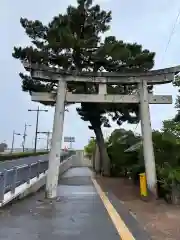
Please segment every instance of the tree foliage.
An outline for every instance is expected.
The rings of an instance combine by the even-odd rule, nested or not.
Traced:
[[[171,119],[163,121],[163,126],[162,130],[166,135],[168,137],[172,139],[176,139],[177,143],[178,142],[180,141],[180,122],[174,120],[174,119]]]
[[[153,143],[155,158],[157,174],[158,184],[158,193],[159,197],[162,197],[171,202],[175,202],[177,200],[175,196],[178,194],[180,197],[180,192],[177,191],[177,185],[180,185],[180,151],[179,134],[180,133],[176,132],[178,128],[177,124],[171,120],[167,120],[163,122],[163,127],[161,131],[153,131],[152,134]],[[142,146],[131,152],[125,152],[129,147],[141,141],[141,136],[135,135],[132,131],[128,131],[124,129],[116,129],[109,138],[108,145],[108,153],[110,157],[111,167],[111,176],[116,177],[131,177],[135,183],[139,183],[139,174],[145,171],[144,159],[143,155]],[[175,125],[177,128],[174,128]]]
[[[155,156],[156,164],[161,165],[165,164],[163,163],[168,163],[172,166],[178,165],[179,163],[180,158],[179,145],[177,141],[176,136],[170,133],[157,131],[154,131],[153,134],[153,143]]]
[[[21,60],[26,60],[32,63],[41,63],[48,66],[58,67],[63,70],[68,71],[74,70],[81,71],[88,71],[92,70],[98,71],[102,64],[101,62],[105,62],[101,53],[101,50],[97,47],[100,41],[100,37],[98,35],[103,33],[109,29],[109,23],[111,19],[111,12],[106,12],[100,9],[100,5],[92,5],[92,1],[88,0],[78,0],[77,3],[78,3],[77,7],[69,6],[65,14],[60,14],[54,17],[52,21],[47,25],[45,25],[39,20],[32,21],[25,18],[21,18],[20,22],[26,33],[29,37],[31,39],[32,45],[24,48],[15,46],[13,56],[14,57]],[[21,74],[23,89],[28,91],[31,90],[41,91],[49,87],[54,88],[47,83],[40,82],[38,86],[36,84],[31,78]],[[70,91],[73,85],[68,85]],[[77,83],[73,88],[78,88]],[[89,90],[84,88],[83,91]]]
[[[176,99],[175,108],[177,109],[177,113],[174,118],[175,123],[176,122],[180,122],[180,95],[178,94]],[[173,86],[177,87],[178,89],[178,93],[180,93],[180,76],[179,74],[177,75],[176,76],[173,82]]]
[[[88,157],[92,157],[93,154],[95,150],[96,144],[96,142],[94,138],[91,138],[88,143],[86,147],[85,145],[84,151],[85,149],[85,152]]]
[[[125,174],[126,176],[129,167],[130,167],[135,164],[137,164],[139,160],[138,155],[136,152],[125,153],[125,149],[126,150],[133,145],[140,141],[140,136],[136,135],[131,131],[127,131],[127,130],[120,128],[122,129],[117,129],[113,131],[113,132],[109,138],[108,143],[108,153],[110,157],[111,161],[111,175],[114,176],[121,176]]]

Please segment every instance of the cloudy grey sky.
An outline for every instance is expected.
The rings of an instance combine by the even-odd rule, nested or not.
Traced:
[[[26,17],[33,20],[38,19],[46,23],[55,15],[64,11],[69,4],[73,4],[76,0],[68,0],[64,1],[58,0],[45,1],[41,0],[36,0],[26,1],[18,0],[14,1],[10,0],[0,0],[0,27],[1,31],[0,46],[0,73],[1,77],[0,92],[0,105],[1,109],[0,118],[0,141],[6,141],[10,147],[11,143],[13,130],[22,134],[25,122],[32,125],[28,130],[28,138],[27,145],[31,148],[34,135],[35,121],[36,118],[35,113],[30,113],[27,111],[29,108],[34,109],[39,105],[31,102],[29,95],[21,91],[21,82],[18,74],[22,69],[20,62],[11,57],[13,46],[22,45],[26,46],[29,41],[20,25],[19,21],[20,17]],[[179,20],[166,53],[165,50],[171,30],[177,16],[180,5],[179,0],[153,0],[149,1],[139,0],[134,1],[130,0],[95,0],[105,9],[112,10],[113,21],[110,33],[123,40],[131,42],[137,42],[152,51],[156,51],[156,61],[155,68],[161,68],[180,64],[180,50],[179,46],[180,32]],[[89,137],[94,134],[87,128],[88,124],[80,120],[76,112],[75,106],[71,106],[65,117],[64,135],[69,136],[75,136],[76,140],[74,147],[81,148],[88,142]],[[163,120],[173,117],[175,110],[173,105],[157,105],[151,107],[152,128],[156,129],[161,128],[161,124]],[[53,119],[53,109],[48,108],[49,112],[40,114],[40,118],[39,131],[51,131]],[[178,91],[170,85],[156,87],[155,92],[158,94],[172,94],[174,99]],[[15,147],[19,147],[22,141],[21,136],[16,137]],[[105,136],[109,134],[116,126],[114,123],[111,129],[103,129]],[[39,140],[39,146],[43,147],[45,144],[45,140]],[[135,129],[135,126],[124,125],[128,128]],[[42,109],[46,107],[40,105]],[[141,131],[138,126],[137,131]]]

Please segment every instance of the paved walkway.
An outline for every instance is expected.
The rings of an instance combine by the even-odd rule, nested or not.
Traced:
[[[118,212],[123,210],[124,206],[119,203],[109,194],[108,197],[102,191],[96,181],[91,179],[91,171],[87,168],[75,168],[69,170],[60,180],[60,184],[58,190],[58,197],[57,201],[52,201],[44,200],[43,192],[40,192],[33,196],[17,202],[0,210],[0,239],[3,240],[53,240],[103,240],[117,240],[121,239],[126,240],[131,240],[135,239],[140,240],[144,240],[148,239],[144,232],[136,226],[135,220],[131,215],[131,217],[123,215],[126,219],[126,224],[119,215]],[[127,220],[131,226],[129,230],[127,226]],[[113,208],[116,207],[117,211]]]

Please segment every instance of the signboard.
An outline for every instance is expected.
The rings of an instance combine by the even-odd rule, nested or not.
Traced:
[[[66,142],[70,143],[75,142],[75,137],[64,137],[64,142]]]

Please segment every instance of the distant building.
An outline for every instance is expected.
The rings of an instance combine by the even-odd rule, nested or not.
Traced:
[[[5,143],[0,143],[0,152],[4,152],[7,148],[9,146]]]

